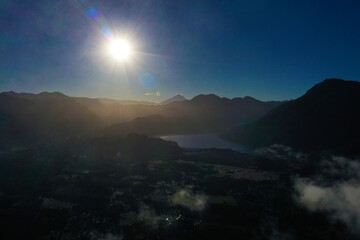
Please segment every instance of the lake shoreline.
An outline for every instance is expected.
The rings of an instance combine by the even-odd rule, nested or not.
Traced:
[[[163,135],[154,136],[157,138],[161,138],[161,139],[175,142],[183,149],[214,149],[227,150],[225,149],[236,151],[243,153],[253,153],[255,149],[250,146],[239,144],[220,138],[217,133],[206,133],[204,134],[183,134]]]

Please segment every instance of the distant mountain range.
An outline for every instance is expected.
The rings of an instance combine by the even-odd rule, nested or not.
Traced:
[[[224,133],[223,137],[237,142],[261,146],[266,146],[272,144],[283,144],[288,145],[305,150],[328,150],[336,152],[356,153],[360,153],[360,83],[356,81],[346,81],[339,79],[328,79],[311,88],[301,97],[283,104],[275,108],[263,117],[258,120],[251,123],[242,124]]]
[[[27,93],[3,92],[0,96],[0,143],[8,143],[12,141],[29,142],[45,139],[55,140],[72,135],[90,134],[94,132],[124,134],[133,132],[137,133],[156,134],[214,132],[220,132],[240,122],[255,121],[283,102],[263,102],[250,97],[227,99],[212,94],[206,95],[199,95],[190,100],[184,100],[183,96],[179,95],[169,99],[168,103],[154,104],[156,103],[117,100],[98,98],[70,97],[58,92],[45,92],[37,94]]]
[[[150,134],[154,135],[159,134],[174,134],[193,133],[216,132],[220,132],[240,122],[247,122],[256,120],[283,102],[269,101],[271,102],[263,102],[250,97],[227,99],[229,98],[221,98],[213,94],[208,95],[199,95],[188,101],[178,101],[163,105],[156,106],[151,109],[147,108],[147,113],[152,112],[152,114],[134,119],[134,120],[113,125],[105,129],[106,134],[125,134],[130,132]]]
[[[190,100],[178,101],[173,101],[183,99],[177,95],[168,102],[170,103],[152,104],[139,102],[131,104],[126,104],[122,102],[105,102],[100,99],[84,98],[76,98],[76,101],[88,107],[89,110],[98,115],[107,126],[131,121],[137,118],[147,117],[153,115],[160,115],[164,117],[177,117],[192,116],[198,119],[200,118],[206,121],[213,121],[216,119],[226,120],[226,122],[232,123],[252,121],[258,119],[270,110],[284,102],[263,102],[250,97],[229,99],[227,98],[221,98],[212,94],[207,95],[199,95]]]

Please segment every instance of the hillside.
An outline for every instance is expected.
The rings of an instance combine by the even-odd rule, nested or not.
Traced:
[[[28,143],[32,143],[41,141],[49,143],[68,136],[74,136],[82,134],[86,134],[93,130],[102,126],[102,123],[98,116],[91,112],[84,106],[64,95],[45,93],[40,95],[22,94],[21,97],[7,93],[2,93],[0,96],[0,142],[2,147],[7,146],[13,143],[19,144]]]
[[[116,124],[108,127],[99,132],[106,135],[118,135],[116,134],[125,135],[131,133],[144,134],[152,136],[154,135],[167,134],[191,134],[211,132],[218,130],[218,125],[214,122],[210,121],[206,122],[206,120],[201,118],[197,118],[189,116],[173,117],[165,117],[158,114],[145,117],[140,117],[128,122]]]
[[[108,134],[120,133],[124,134],[133,132],[152,135],[163,134],[186,134],[193,133],[220,132],[229,128],[239,122],[247,122],[255,120],[259,118],[276,106],[282,102],[263,102],[250,97],[229,99],[227,98],[221,98],[213,94],[208,95],[199,95],[188,101],[174,102],[164,105],[156,106],[152,109],[154,114],[141,116],[130,121],[118,123],[110,126],[103,131]],[[151,112],[147,107],[148,113]]]
[[[360,144],[360,83],[356,81],[346,81],[339,79],[328,79],[316,85],[299,98],[295,100],[287,102],[271,111],[262,118],[252,123],[241,125],[224,134],[222,137],[238,142],[262,146],[273,144],[283,144],[306,150],[327,150],[351,153],[359,152]]]

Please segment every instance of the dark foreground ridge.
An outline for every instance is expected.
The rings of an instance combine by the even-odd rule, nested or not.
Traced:
[[[328,150],[351,154],[360,154],[360,83],[356,81],[347,81],[339,79],[328,79],[312,87],[301,97],[295,100],[285,103],[274,109],[260,119],[254,122],[239,126],[222,135],[223,137],[237,142],[261,146],[265,146],[273,144],[283,144],[306,150]]]

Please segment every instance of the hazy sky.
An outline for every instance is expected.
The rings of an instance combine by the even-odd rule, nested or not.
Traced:
[[[218,1],[178,0],[141,0],[63,1],[40,0],[32,1],[0,0],[0,91],[12,90],[21,92],[60,91],[69,95],[159,101],[180,92],[188,98],[201,93],[213,93],[223,96],[231,97],[248,95],[264,100],[274,100],[295,98],[301,95],[310,87],[326,78],[334,77],[355,80],[360,80],[360,1],[304,0],[300,1],[284,0]],[[105,53],[109,33],[114,36],[125,35],[130,39],[136,53],[132,62],[118,63]]]

